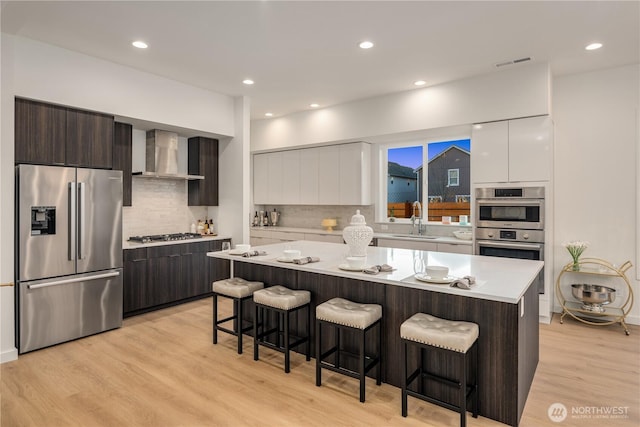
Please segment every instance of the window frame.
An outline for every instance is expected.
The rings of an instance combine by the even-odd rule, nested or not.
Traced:
[[[391,149],[418,146],[423,146],[422,155],[422,162],[423,170],[422,179],[419,185],[422,189],[422,201],[428,200],[428,186],[427,188],[428,167],[424,167],[428,164],[428,144],[435,143],[469,139],[471,142],[471,134],[470,129],[464,132],[456,131],[449,135],[447,133],[436,136],[425,136],[424,138],[382,143],[378,144],[378,186],[379,190],[376,199],[375,220],[376,223],[388,224],[390,222],[387,211],[388,193],[387,179],[388,177],[388,150]],[[441,224],[441,221],[428,221],[428,209],[422,209],[422,218],[423,224]],[[401,224],[410,224],[411,220],[407,218],[395,218],[394,222]]]
[[[447,187],[456,187],[460,186],[460,172],[459,168],[454,168],[456,169],[448,169],[447,172]],[[454,184],[451,183],[452,179],[451,172],[456,172],[455,177],[456,183]]]

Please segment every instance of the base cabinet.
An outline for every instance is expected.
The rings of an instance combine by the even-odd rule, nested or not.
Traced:
[[[211,282],[229,277],[230,270],[228,261],[210,258],[206,256],[206,252],[221,250],[222,240],[215,241],[186,243],[124,250],[124,272],[123,315],[126,317],[166,307],[195,299],[209,296],[211,292]]]

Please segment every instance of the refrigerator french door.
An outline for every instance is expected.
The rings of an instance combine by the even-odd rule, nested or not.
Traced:
[[[16,169],[16,307],[18,324],[16,340],[20,354],[25,352],[122,326],[122,171],[34,165],[18,165]]]

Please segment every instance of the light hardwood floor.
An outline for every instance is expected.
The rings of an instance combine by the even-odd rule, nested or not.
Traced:
[[[1,426],[335,426],[458,426],[458,416],[451,411],[410,398],[408,418],[400,416],[400,390],[385,384],[376,388],[374,380],[368,379],[365,404],[359,403],[357,380],[324,371],[322,387],[315,387],[314,361],[306,362],[303,355],[293,354],[291,374],[283,374],[282,354],[261,348],[261,361],[252,358],[252,338],[246,337],[243,355],[237,355],[235,337],[221,333],[218,346],[211,343],[211,299],[206,299],[128,319],[120,329],[23,355],[16,361],[0,365]],[[640,426],[640,327],[630,326],[631,335],[627,337],[619,326],[591,327],[569,319],[560,325],[557,314],[551,325],[541,325],[540,361],[520,426],[548,426]],[[563,403],[570,413],[562,423],[552,422],[546,413],[552,403]],[[584,415],[585,411],[607,411],[613,408],[629,407],[622,418]],[[469,413],[468,426],[504,426],[487,418],[472,419]],[[571,411],[581,411],[581,418],[571,415]]]

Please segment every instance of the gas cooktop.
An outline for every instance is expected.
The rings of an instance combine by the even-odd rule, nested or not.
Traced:
[[[131,241],[143,243],[156,242],[169,241],[184,240],[201,238],[202,236],[196,233],[173,233],[171,234],[148,235],[142,236],[132,236],[127,240]]]

